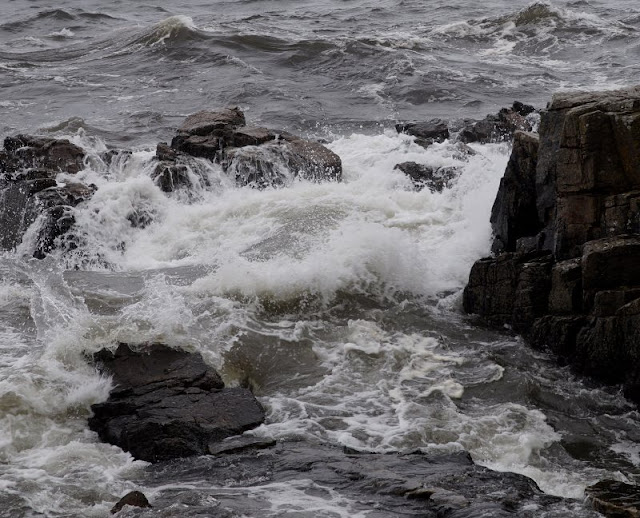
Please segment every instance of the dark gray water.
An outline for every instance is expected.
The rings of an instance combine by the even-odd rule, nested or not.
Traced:
[[[0,5],[0,133],[4,136],[22,131],[68,137],[85,148],[90,158],[78,177],[99,187],[92,200],[76,209],[79,249],[41,261],[29,260],[33,246],[28,233],[17,250],[0,255],[0,506],[6,516],[106,516],[116,499],[129,489],[141,489],[166,507],[157,516],[195,516],[208,506],[239,516],[368,516],[367,505],[302,477],[295,484],[269,482],[249,472],[226,479],[208,474],[206,458],[152,469],[116,448],[101,444],[86,425],[90,404],[106,399],[110,384],[87,366],[84,355],[119,342],[159,341],[201,352],[231,383],[250,383],[269,413],[267,424],[254,432],[260,436],[386,453],[421,450],[427,453],[469,451],[477,464],[531,476],[547,493],[572,498],[563,516],[589,516],[582,504],[583,487],[605,477],[635,482],[640,472],[639,415],[615,387],[604,388],[576,377],[515,338],[473,327],[460,312],[460,294],[472,262],[490,251],[489,212],[510,151],[507,144],[475,145],[476,156],[462,157],[449,142],[424,149],[391,129],[397,120],[486,115],[518,99],[541,107],[557,90],[632,85],[640,67],[640,7],[628,0],[539,3],[523,2],[340,1],[142,2],[57,2],[54,8],[35,1],[17,0]],[[251,122],[324,138],[344,162],[344,183],[296,182],[286,188],[261,191],[235,187],[218,167],[201,165],[209,186],[194,186],[188,198],[162,193],[150,179],[154,143],[169,139],[187,113],[237,103]],[[461,178],[443,193],[415,192],[394,165],[408,160],[463,169]],[[133,148],[132,157],[106,165],[98,156],[110,146]],[[154,222],[144,229],[131,227],[128,217],[132,210],[145,212]]]

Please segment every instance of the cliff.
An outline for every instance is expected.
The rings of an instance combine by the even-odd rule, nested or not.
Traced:
[[[510,326],[535,347],[546,347],[582,372],[609,383],[623,383],[626,396],[640,403],[640,86],[619,91],[557,94],[542,115],[539,134],[516,132],[513,150],[493,207],[491,221],[494,233],[493,255],[474,263],[463,299],[465,312],[478,314],[484,322],[493,326]]]

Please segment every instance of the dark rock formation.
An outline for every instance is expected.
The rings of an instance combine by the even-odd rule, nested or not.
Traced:
[[[481,120],[464,119],[460,120],[444,121],[440,119],[434,119],[424,122],[412,122],[396,124],[396,130],[400,133],[404,133],[416,137],[415,142],[424,147],[450,139],[464,143],[471,143],[475,142],[482,143],[499,142],[510,140],[516,131],[532,131],[532,124],[526,117],[535,111],[534,107],[516,101],[511,108],[504,108],[494,115],[489,115]]]
[[[329,488],[332,499],[346,499],[353,514],[365,514],[378,517],[407,516],[430,518],[476,518],[481,517],[504,518],[516,516],[530,518],[546,515],[560,517],[567,500],[543,494],[532,480],[524,476],[511,473],[500,473],[475,465],[467,452],[436,455],[426,455],[420,452],[400,454],[378,454],[338,448],[322,444],[306,444],[302,442],[282,442],[268,449],[226,453],[195,458],[188,463],[175,463],[171,468],[177,480],[206,480],[207,495],[211,495],[211,488],[223,488],[215,494],[217,508],[206,508],[207,503],[190,507],[192,514],[200,516],[235,516],[246,514],[257,516],[273,514],[272,503],[252,499],[249,513],[244,500],[224,488],[252,485],[257,492],[278,485],[297,485],[306,480],[311,485],[303,484],[304,490],[323,496]],[[154,502],[156,508],[168,507],[179,497],[194,502],[205,502],[185,488],[180,496],[175,490],[165,495],[160,493]],[[147,471],[152,481],[154,472],[162,470],[162,466],[150,466]],[[595,517],[595,513],[585,508],[584,517]]]
[[[640,403],[640,212],[638,202],[640,191],[640,87],[617,91],[556,95],[541,116],[539,143],[534,135],[516,133],[512,154],[493,208],[491,220],[495,237],[493,251],[499,255],[478,261],[474,266],[463,298],[465,311],[480,315],[485,322],[495,326],[510,325],[537,346],[546,346],[581,371],[609,383],[623,384],[627,396]],[[524,267],[532,253],[544,258],[544,267],[538,262],[535,268]],[[521,312],[520,304],[530,309]]]
[[[111,510],[111,514],[115,514],[119,512],[122,508],[126,506],[130,506],[142,508],[150,508],[152,507],[146,497],[142,492],[138,491],[133,491],[128,493],[119,500],[114,506]]]
[[[396,129],[398,133],[405,133],[416,137],[415,142],[424,147],[427,147],[435,142],[442,142],[450,137],[449,128],[449,123],[440,119],[433,119],[426,122],[396,124]]]
[[[20,244],[27,229],[38,221],[33,246],[33,256],[42,259],[54,248],[58,238],[66,234],[74,223],[73,208],[93,195],[95,187],[76,182],[57,183],[56,178],[59,173],[75,174],[83,167],[84,153],[82,149],[66,140],[20,135],[13,137],[7,137],[4,142],[4,150],[0,152],[0,226],[3,230],[0,239],[0,248],[7,250],[14,249]]]
[[[441,192],[446,188],[450,188],[453,183],[460,174],[460,169],[453,167],[433,167],[413,162],[404,162],[396,165],[394,169],[398,169],[407,175],[413,181],[415,188],[419,191],[426,187],[432,192]]]
[[[343,172],[340,158],[324,146],[282,131],[276,131],[265,128],[246,126],[244,115],[237,107],[213,112],[202,111],[190,116],[184,122],[173,139],[170,147],[160,144],[157,153],[158,164],[154,174],[155,179],[164,191],[170,191],[185,183],[186,174],[185,161],[188,156],[207,159],[220,164],[227,173],[235,178],[237,185],[251,185],[259,188],[282,185],[295,176],[314,181],[339,181]]]
[[[115,354],[105,349],[95,355],[94,359],[102,372],[113,376],[114,388],[107,402],[91,406],[94,414],[89,420],[89,427],[98,433],[102,440],[119,446],[139,459],[153,462],[207,453],[211,442],[237,435],[262,423],[265,412],[249,390],[241,388],[226,388],[218,374],[204,363],[200,355],[175,350],[160,344],[144,345],[140,352],[134,352],[126,344],[120,344]]]
[[[640,517],[640,489],[636,486],[613,480],[604,480],[586,488],[585,492],[592,507],[606,517],[615,518],[636,518]]]
[[[494,233],[494,252],[506,250],[515,251],[518,238],[525,236],[534,236],[541,230],[537,215],[536,198],[536,170],[539,141],[538,135],[517,131],[514,136],[513,150],[492,209],[491,222]]]

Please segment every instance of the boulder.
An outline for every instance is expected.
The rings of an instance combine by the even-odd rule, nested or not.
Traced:
[[[128,493],[119,500],[114,506],[111,510],[111,514],[115,514],[119,512],[122,508],[126,506],[130,506],[142,508],[150,508],[152,507],[146,497],[142,492],[138,491],[133,491]]]
[[[585,489],[588,503],[597,511],[606,517],[615,518],[640,518],[640,487],[615,480],[603,480]]]
[[[260,188],[285,185],[292,178],[298,177],[314,181],[340,181],[342,174],[341,160],[337,155],[321,144],[307,140],[285,132],[259,127],[246,126],[244,115],[237,107],[213,112],[200,112],[187,118],[171,142],[171,149],[182,154],[207,159],[220,164],[227,173],[235,178],[239,186],[249,185]],[[185,173],[174,164],[180,155],[167,159],[168,153],[164,150],[157,155],[160,162],[154,174],[162,189],[173,188],[177,178]]]
[[[539,137],[534,134],[517,131],[514,136],[513,149],[493,206],[490,220],[494,236],[492,251],[496,252],[505,251],[511,252],[516,251],[517,240],[525,237],[534,236],[541,231],[542,225],[538,218],[536,202],[536,170],[539,141]]]
[[[426,187],[432,192],[441,192],[446,188],[450,188],[461,173],[460,169],[453,167],[434,167],[413,162],[403,162],[395,166],[394,169],[398,169],[408,176],[413,182],[415,189],[419,191]]]
[[[450,137],[448,122],[441,119],[433,119],[425,122],[405,123],[396,124],[396,129],[398,133],[404,133],[416,137],[415,142],[425,148],[436,142],[442,142]]]
[[[89,420],[89,427],[98,433],[101,440],[117,445],[138,459],[154,462],[207,453],[212,443],[256,427],[264,421],[264,410],[248,389],[240,388],[226,388],[218,374],[204,363],[201,355],[176,350],[161,344],[147,344],[135,351],[125,344],[120,344],[115,352],[103,350],[93,356],[100,371],[113,377],[114,387],[107,402],[92,405],[93,416]]]

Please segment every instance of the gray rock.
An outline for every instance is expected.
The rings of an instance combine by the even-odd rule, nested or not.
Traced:
[[[153,462],[208,453],[211,442],[237,435],[262,423],[264,419],[264,410],[248,390],[241,388],[225,388],[218,374],[204,363],[200,355],[175,350],[160,344],[146,345],[137,353],[124,344],[120,344],[115,354],[105,349],[93,357],[102,373],[113,375],[114,388],[107,402],[91,406],[94,414],[89,420],[89,427],[98,433],[102,440],[119,446],[139,459]]]

